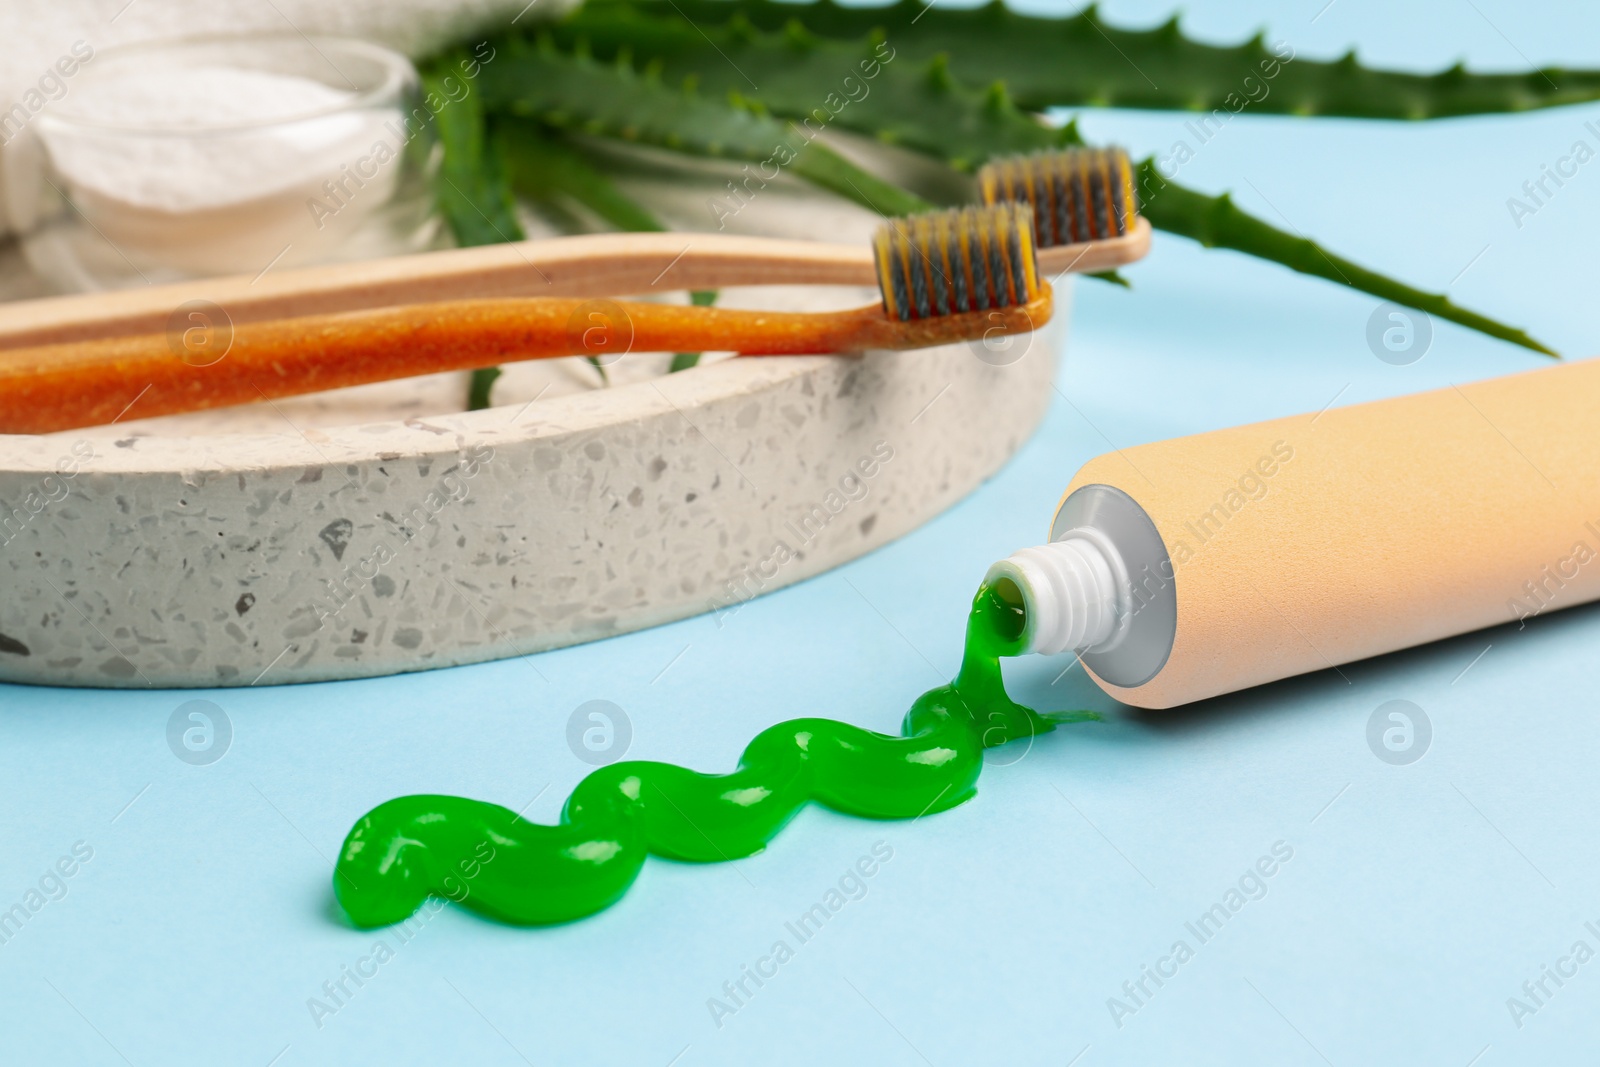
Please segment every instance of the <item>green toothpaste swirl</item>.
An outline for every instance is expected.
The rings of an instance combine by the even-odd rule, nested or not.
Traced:
[[[533,824],[497,804],[453,796],[415,795],[388,800],[361,817],[347,836],[336,864],[334,887],[338,900],[358,927],[377,927],[405,920],[430,896],[446,897],[491,918],[518,925],[562,923],[596,913],[622,898],[650,854],[681,861],[714,862],[744,858],[762,850],[809,800],[851,815],[877,819],[911,818],[957,806],[975,795],[984,748],[1050,731],[1058,723],[1097,717],[1087,711],[1042,716],[1010,699],[1003,687],[999,657],[1016,653],[1023,622],[1020,605],[1005,602],[986,586],[979,589],[969,614],[963,662],[955,682],[926,692],[910,707],[898,738],[821,717],[780,722],[756,735],[731,774],[705,774],[657,761],[623,761],[593,771],[573,790],[556,825]]]

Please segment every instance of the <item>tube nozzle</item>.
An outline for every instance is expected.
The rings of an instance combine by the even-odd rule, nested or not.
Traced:
[[[1020,638],[1023,652],[1054,654],[1069,651],[1106,651],[1115,646],[1127,629],[1130,584],[1127,569],[1116,547],[1105,535],[1088,527],[1071,530],[1059,540],[1044,545],[1022,549],[990,567],[984,581],[1005,597],[1020,595],[1024,621]]]

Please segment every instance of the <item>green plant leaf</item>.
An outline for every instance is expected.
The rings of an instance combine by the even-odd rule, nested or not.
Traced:
[[[844,42],[723,26],[701,30],[680,19],[649,16],[623,5],[609,4],[594,12],[584,9],[550,28],[551,39],[563,50],[589,53],[602,62],[637,55],[663,84],[694,84],[700,101],[714,104],[719,98],[746,101],[755,93],[746,72],[759,73],[760,89],[755,98],[765,113],[796,123],[809,135],[841,128],[869,134],[880,141],[933,153],[964,170],[974,170],[992,156],[1069,142],[1066,135],[1019,111],[1001,85],[975,90],[956,80],[943,59],[919,61],[898,51],[897,42],[875,36]],[[894,215],[927,209],[905,204],[905,211],[884,206],[884,213]]]
[[[762,182],[761,168],[777,167],[887,215],[901,215],[929,209],[928,202],[866,171],[823,144],[815,143],[806,131],[739,102],[704,96],[691,87],[671,88],[654,72],[639,73],[623,56],[603,64],[583,54],[558,52],[552,37],[543,34],[535,44],[518,37],[506,43],[504,56],[484,67],[477,82],[486,107],[536,119],[556,128],[660,147],[695,155],[749,162],[743,181]],[[708,204],[708,222],[720,222],[713,206]]]
[[[472,374],[469,387],[468,410],[483,410],[491,406],[490,397],[493,385],[503,372],[498,366],[475,370]]]
[[[809,34],[837,40],[859,40],[880,31],[914,64],[948,53],[954,74],[972,85],[1004,80],[1020,105],[1036,110],[1054,106],[1108,106],[1181,110],[1231,109],[1243,99],[1251,112],[1389,119],[1416,119],[1521,111],[1600,100],[1600,71],[1555,68],[1509,73],[1471,73],[1459,64],[1434,75],[1379,69],[1359,64],[1353,51],[1333,62],[1297,57],[1287,45],[1270,46],[1262,33],[1238,45],[1216,47],[1184,36],[1176,16],[1152,29],[1126,29],[1106,24],[1093,4],[1068,18],[1019,15],[997,0],[975,9],[905,0],[886,6],[841,5],[830,0],[796,3],[779,0],[635,0],[640,10],[713,28],[733,24],[775,33],[798,21]],[[590,0],[578,21],[603,18],[625,4],[616,0]]]
[[[438,191],[439,206],[459,245],[470,246],[520,240],[525,236],[516,218],[513,198],[506,174],[505,161],[488,134],[482,96],[474,91],[454,100],[441,84],[446,76],[438,64],[422,72],[423,90],[445,104],[433,117],[434,128],[444,148]]]
[[[965,86],[940,58],[921,68],[909,64],[883,39],[842,43],[796,32],[764,33],[741,23],[695,27],[678,18],[655,18],[609,0],[556,27],[575,48],[580,37],[597,56],[630,40],[634,52],[670,75],[678,65],[698,67],[703,86],[730,92],[746,70],[762,72],[761,105],[770,115],[817,119],[821,107],[831,126],[888,139],[971,171],[992,156],[1082,143],[1074,125],[1052,128],[1016,106],[999,84],[986,90]],[[1323,250],[1317,243],[1281,230],[1236,208],[1229,197],[1205,195],[1163,179],[1150,159],[1141,164],[1141,208],[1153,226],[1218,247],[1229,248],[1432,314],[1537,352],[1554,354],[1526,333]],[[836,84],[853,71],[868,90],[846,103],[828,102],[823,87]],[[883,57],[871,78],[859,63],[868,55]]]
[[[1559,355],[1524,332],[1454,304],[1447,296],[1425,292],[1370,270],[1326,250],[1312,240],[1287,233],[1237,208],[1229,195],[1209,196],[1164,181],[1150,157],[1138,164],[1140,186],[1146,201],[1143,209],[1154,225],[1195,240],[1207,247],[1227,248],[1274,261],[1293,270],[1342,284],[1377,297],[1413,308],[1546,355]]]
[[[421,71],[422,86],[428,97],[444,102],[432,122],[444,150],[437,193],[440,209],[459,246],[471,246],[521,240],[524,235],[516,216],[504,159],[489,134],[481,96],[472,91],[457,99],[444,86],[448,58]],[[489,407],[492,388],[502,371],[497,367],[474,369],[469,380],[467,410],[481,410]]]

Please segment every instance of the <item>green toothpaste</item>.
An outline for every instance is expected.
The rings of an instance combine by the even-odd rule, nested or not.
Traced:
[[[727,862],[760,852],[809,800],[855,816],[877,819],[913,818],[957,806],[975,795],[984,749],[1050,731],[1058,723],[1096,717],[1086,711],[1043,716],[1011,700],[1004,689],[999,658],[1019,652],[1023,609],[984,585],[972,602],[961,669],[953,682],[922,694],[906,714],[900,736],[881,734],[830,719],[804,718],[778,723],[755,736],[731,774],[705,774],[666,763],[626,760],[593,771],[573,790],[556,825],[532,824],[501,805],[454,796],[414,795],[386,801],[363,816],[347,835],[335,869],[335,895],[356,925],[371,928],[404,921],[430,896],[446,897],[493,919],[520,925],[561,923],[593,914],[618,901],[634,881],[648,855],[690,862]]]

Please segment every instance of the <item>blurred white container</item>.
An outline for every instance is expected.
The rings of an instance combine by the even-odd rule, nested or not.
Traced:
[[[6,210],[31,265],[52,287],[65,291],[106,289],[221,274],[256,273],[269,268],[400,254],[432,245],[440,231],[431,188],[439,157],[412,65],[400,54],[367,42],[286,36],[202,39],[134,46],[99,53],[70,81],[68,95],[40,114],[10,143],[4,157]]]

